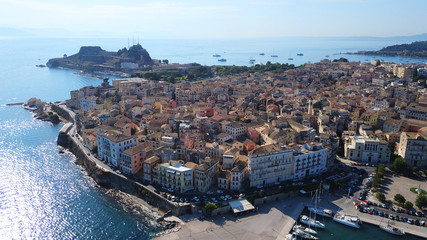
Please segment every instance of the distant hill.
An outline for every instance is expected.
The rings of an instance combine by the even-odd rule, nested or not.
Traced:
[[[61,58],[54,58],[49,60],[46,65],[51,68],[64,68],[81,70],[89,72],[92,71],[122,71],[127,66],[126,68],[131,68],[136,70],[148,66],[152,66],[154,63],[149,54],[140,44],[131,46],[129,49],[124,48],[119,50],[116,52],[111,52],[104,50],[98,46],[82,46],[77,54],[69,56],[65,55]]]
[[[355,54],[358,54],[370,55],[389,56],[397,56],[412,57],[427,58],[427,41],[418,41],[410,44],[402,44],[385,47],[378,51],[360,51]]]

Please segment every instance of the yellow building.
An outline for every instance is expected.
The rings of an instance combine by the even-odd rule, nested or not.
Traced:
[[[164,163],[160,164],[155,168],[156,174],[155,182],[161,185],[166,188],[169,188],[177,192],[182,193],[193,190],[194,189],[193,184],[193,169],[184,166],[182,161],[171,161],[168,163]]]

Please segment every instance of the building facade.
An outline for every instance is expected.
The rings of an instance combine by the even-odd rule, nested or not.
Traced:
[[[286,146],[280,146],[276,144],[271,144],[258,147],[249,153],[248,158],[248,176],[250,184],[250,187],[260,187],[273,185],[293,178],[293,151],[284,147]]]
[[[421,133],[421,130],[420,133],[414,132],[402,132],[400,137],[400,141],[398,147],[398,155],[404,158],[409,166],[418,167],[427,167],[427,136]]]
[[[218,167],[219,163],[215,160],[210,158],[211,157],[206,157],[202,162],[201,160],[199,165],[195,167],[195,189],[199,192],[204,193],[211,189],[216,182],[217,178],[218,171]]]
[[[359,136],[350,136],[345,143],[344,150],[344,154],[347,159],[359,162],[373,163],[390,162],[391,152],[388,147],[388,143],[382,140]]]
[[[313,144],[296,145],[292,147],[293,151],[294,163],[294,180],[300,180],[310,176],[315,176],[327,171],[327,168],[328,150],[324,148],[321,143],[315,144],[311,143]]]
[[[233,136],[233,139],[236,139],[240,137],[245,135],[246,133],[246,128],[242,123],[236,122],[235,122],[228,124],[226,127],[226,133],[227,133]]]
[[[143,165],[143,180],[150,182],[152,182],[154,177],[153,170],[155,166],[155,165],[160,163],[160,158],[157,156],[152,156],[144,160]]]
[[[100,158],[104,160],[108,163],[114,165],[112,166],[118,167],[121,158],[121,154],[126,150],[137,145],[138,143],[138,137],[127,136],[111,131],[107,131],[105,132],[101,132],[97,134],[97,140],[98,154]]]
[[[184,193],[190,191],[194,189],[193,184],[193,170],[184,166],[182,162],[178,161],[171,161],[168,163],[163,163],[158,165],[155,169],[157,178],[156,178],[155,182],[162,186],[166,188],[171,188],[171,189],[180,193]]]

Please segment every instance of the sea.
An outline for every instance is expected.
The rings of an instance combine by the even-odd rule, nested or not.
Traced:
[[[74,156],[70,154],[60,154],[55,141],[62,124],[54,125],[34,119],[32,113],[19,106],[6,106],[6,104],[23,102],[34,96],[48,102],[62,101],[70,98],[70,91],[89,85],[96,86],[102,83],[100,79],[77,75],[74,70],[39,68],[34,65],[44,64],[51,58],[78,53],[80,46],[100,46],[107,51],[115,51],[133,44],[140,43],[154,59],[168,59],[170,63],[199,63],[203,65],[219,65],[219,61],[211,55],[218,54],[227,61],[220,65],[250,65],[249,59],[262,63],[269,61],[299,65],[324,59],[337,59],[343,56],[351,61],[367,62],[379,59],[400,63],[421,62],[426,63],[426,59],[348,55],[344,53],[362,50],[377,50],[388,45],[412,42],[406,38],[293,38],[259,39],[235,39],[231,40],[211,39],[183,39],[179,40],[157,39],[148,39],[137,41],[127,39],[65,38],[0,38],[0,239],[151,239],[161,229],[144,217],[132,214],[108,195],[103,193],[74,161]],[[364,225],[361,231],[355,231],[346,227],[331,224],[326,233],[321,235],[321,239],[350,239],[349,236],[368,239],[392,239],[390,235],[385,235],[375,227]],[[414,239],[409,236],[404,239]],[[300,52],[304,56],[297,56]]]

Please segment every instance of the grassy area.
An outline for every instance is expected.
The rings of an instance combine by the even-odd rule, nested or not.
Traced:
[[[416,194],[418,194],[417,189],[419,188],[414,187],[409,189],[411,190],[410,191]],[[421,189],[421,193],[423,194],[427,194],[427,191],[423,189]]]

